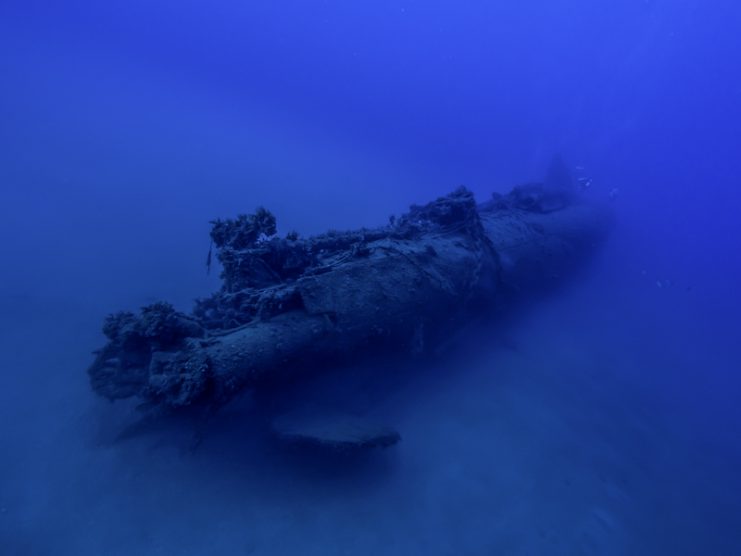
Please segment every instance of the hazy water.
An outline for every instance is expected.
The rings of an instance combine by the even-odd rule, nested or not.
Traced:
[[[0,282],[0,537],[2,554],[734,554],[739,553],[741,392],[738,318],[741,83],[737,73],[741,11],[731,2],[626,2],[602,7],[585,1],[457,4],[441,2],[308,3],[69,3],[4,2],[0,10],[0,174],[3,273]],[[187,311],[193,299],[219,287],[216,277],[204,275],[208,220],[265,205],[277,214],[281,230],[315,231],[370,225],[465,182],[482,200],[493,191],[540,177],[554,151],[592,175],[597,197],[619,187],[617,229],[589,271],[565,289],[496,330],[474,330],[456,352],[423,368],[390,362],[387,375],[398,377],[357,398],[399,427],[402,444],[364,460],[301,459],[266,442],[255,423],[236,409],[222,416],[193,454],[187,430],[169,429],[122,443],[110,442],[132,408],[93,398],[84,371],[102,341],[99,326],[105,313],[166,298]]]

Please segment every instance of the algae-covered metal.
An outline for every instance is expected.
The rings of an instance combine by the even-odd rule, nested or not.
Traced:
[[[412,206],[408,213],[380,228],[325,234],[304,239],[294,233],[279,238],[274,217],[265,208],[233,220],[214,221],[211,235],[222,269],[223,287],[211,297],[198,301],[192,314],[179,313],[166,303],[150,305],[137,314],[123,312],[109,316],[103,329],[108,339],[88,371],[94,391],[111,399],[135,396],[157,406],[173,409],[196,405],[220,406],[245,389],[279,383],[303,372],[322,370],[372,351],[422,352],[431,350],[474,315],[487,313],[495,317],[499,308],[540,287],[551,284],[584,261],[607,232],[611,218],[603,208],[578,201],[572,192],[531,185],[516,188],[510,193],[477,205],[471,192],[463,188],[423,206]]]

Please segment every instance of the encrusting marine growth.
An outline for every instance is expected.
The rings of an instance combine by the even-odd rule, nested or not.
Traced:
[[[120,312],[106,318],[103,330],[108,341],[97,353],[89,372],[93,391],[112,400],[137,396],[152,406],[173,410],[196,406],[219,408],[244,390],[288,381],[297,376],[331,367],[371,352],[419,353],[429,350],[474,316],[486,313],[495,318],[499,310],[531,292],[558,282],[562,274],[584,262],[609,229],[610,212],[598,205],[582,202],[573,190],[534,184],[516,187],[508,195],[496,195],[479,205],[464,187],[422,206],[414,206],[405,214],[382,227],[324,234],[303,239],[295,233],[278,237],[275,217],[265,209],[233,219],[212,221],[211,238],[222,267],[222,289],[198,302],[190,315],[178,311],[163,301],[142,308],[139,314]]]

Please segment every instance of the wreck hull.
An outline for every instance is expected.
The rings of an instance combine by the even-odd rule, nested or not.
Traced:
[[[285,380],[296,374],[356,357],[370,350],[394,350],[409,353],[431,351],[476,312],[486,311],[495,319],[497,308],[531,291],[551,284],[586,260],[608,231],[611,217],[603,208],[585,204],[565,203],[555,211],[527,210],[512,205],[477,206],[469,193],[440,199],[409,214],[403,222],[387,232],[364,234],[348,254],[326,259],[331,262],[311,267],[296,278],[254,289],[275,308],[272,314],[260,315],[233,329],[191,330],[200,325],[197,318],[179,314],[166,317],[188,332],[171,333],[171,343],[145,338],[136,357],[127,354],[126,342],[132,343],[126,327],[120,325],[89,371],[95,390],[111,398],[135,395],[171,409],[196,404],[223,405],[243,390]],[[126,326],[141,331],[141,318],[128,318]]]

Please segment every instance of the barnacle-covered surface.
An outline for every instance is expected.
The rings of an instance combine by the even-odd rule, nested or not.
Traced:
[[[471,235],[483,236],[474,198],[470,191],[460,188],[449,195],[424,206],[412,206],[407,214],[382,227],[341,232],[333,231],[307,238],[300,238],[294,233],[282,238],[276,234],[275,219],[267,210],[261,209],[253,216],[241,216],[232,220],[218,220],[213,223],[211,236],[217,248],[217,256],[222,265],[223,287],[211,296],[197,301],[193,314],[205,327],[212,330],[234,328],[260,318],[267,318],[286,311],[301,308],[301,299],[294,285],[300,278],[324,273],[350,261],[369,257],[372,249],[388,248],[390,242],[412,241],[435,230],[451,233],[465,232]]]
[[[263,207],[253,214],[212,222],[211,237],[222,267],[222,287],[211,296],[197,301],[191,316],[177,311],[165,302],[144,307],[138,315],[124,311],[108,317],[103,326],[108,342],[98,353],[89,371],[94,391],[111,399],[137,396],[153,404],[175,409],[195,404],[221,405],[244,389],[320,368],[374,350],[393,350],[412,353],[429,351],[473,314],[510,298],[524,288],[553,280],[584,257],[605,232],[607,220],[599,210],[575,202],[573,192],[535,185],[523,185],[478,206],[471,192],[462,187],[425,205],[417,206],[382,227],[341,232],[333,231],[303,239],[293,232],[283,237],[278,235],[275,217]]]
[[[104,322],[103,331],[109,342],[96,355],[90,374],[93,388],[97,392],[111,399],[124,398],[140,393],[143,383],[147,377],[153,353],[177,352],[183,347],[187,338],[203,337],[203,330],[197,320],[174,309],[172,305],[165,302],[159,302],[142,308],[139,315],[125,311],[109,315]]]

